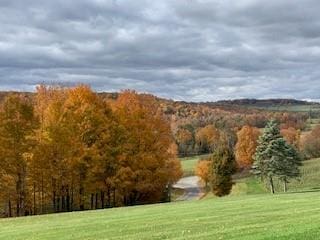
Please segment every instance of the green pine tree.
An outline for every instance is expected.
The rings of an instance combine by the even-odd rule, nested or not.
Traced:
[[[214,195],[221,197],[229,194],[232,188],[233,183],[232,179],[232,175],[236,172],[236,165],[235,158],[233,152],[230,148],[226,147],[218,147],[214,152],[211,158],[210,181],[211,185],[211,189]]]
[[[271,120],[267,125],[262,136],[259,138],[258,145],[254,158],[253,171],[255,174],[260,175],[262,179],[268,180],[270,187],[271,193],[274,193],[274,178],[277,177],[284,183],[284,191],[288,190],[287,189],[288,178],[294,178],[298,176],[300,172],[298,167],[301,165],[301,161],[295,149],[284,140],[280,133],[279,126],[275,120]]]
[[[275,140],[281,138],[280,130],[278,125],[276,121],[275,120],[271,120],[271,121],[267,123],[267,125],[264,130],[263,134],[259,137],[258,144],[255,155],[254,156],[254,163],[252,167],[253,171],[254,174],[262,176],[261,177],[261,179],[267,179],[269,182],[271,192],[274,193],[273,174],[271,170],[273,165],[274,159],[271,159],[272,155],[268,154],[267,150],[269,146],[270,143]]]
[[[302,164],[302,160],[299,154],[295,148],[291,145],[285,142],[285,156],[282,160],[278,166],[277,173],[277,175],[282,182],[283,182],[283,189],[285,193],[287,190],[287,183],[288,185],[290,179],[297,178],[300,176],[300,168],[299,168]]]

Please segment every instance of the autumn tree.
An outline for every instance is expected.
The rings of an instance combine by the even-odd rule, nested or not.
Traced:
[[[6,193],[5,195],[9,210],[9,216],[13,215],[12,208],[13,203],[15,203],[16,216],[20,216],[26,214],[30,209],[27,203],[28,199],[27,176],[27,162],[26,157],[30,152],[32,145],[32,136],[36,123],[32,103],[28,98],[16,95],[9,95],[4,101],[1,107],[0,114],[0,147],[1,145],[0,156],[1,160],[0,167],[0,178],[4,181],[0,181],[0,189]]]
[[[210,180],[210,175],[211,161],[209,160],[199,160],[195,168],[195,173],[204,183],[206,189],[208,186],[208,184]]]
[[[258,137],[259,137],[260,133],[259,129],[245,125],[241,130],[237,132],[237,143],[235,147],[235,154],[237,163],[240,168],[250,168],[253,163],[253,156],[256,150]]]
[[[179,128],[175,136],[177,143],[179,147],[179,152],[181,152],[185,157],[190,151],[190,150],[193,146],[193,135],[191,131],[185,128]]]
[[[39,123],[34,135],[34,139],[36,143],[32,150],[32,154],[28,162],[28,171],[32,192],[32,201],[34,214],[48,212],[50,208],[48,202],[52,200],[52,204],[55,211],[56,201],[56,186],[59,181],[58,178],[63,176],[64,165],[62,163],[64,156],[63,152],[69,147],[67,141],[65,141],[65,135],[61,123],[61,117],[63,114],[63,107],[66,96],[65,89],[59,86],[52,86],[38,85],[34,100],[34,110]]]
[[[301,147],[303,151],[307,158],[313,158],[320,157],[320,126],[316,126],[311,132],[304,136],[302,140]]]
[[[119,160],[120,168],[118,172],[119,185],[123,199],[124,205],[140,202],[148,202],[157,201],[161,199],[167,186],[177,180],[177,177],[172,177],[172,171],[168,171],[169,161],[174,161],[177,169],[180,169],[180,164],[173,153],[170,149],[174,141],[172,137],[169,123],[164,118],[159,108],[158,104],[152,96],[148,95],[140,95],[131,91],[125,91],[121,93],[114,106],[115,112],[119,122],[119,126],[123,129],[125,136],[121,151],[121,156]]]
[[[16,96],[10,96],[4,103],[1,109],[0,124],[0,189],[0,205],[5,207],[7,216],[79,210],[164,201],[170,200],[170,191],[172,186],[182,175],[181,165],[177,157],[177,147],[171,133],[170,124],[163,115],[155,98],[149,95],[140,95],[134,92],[126,91],[122,93],[112,106],[87,86],[81,85],[70,88],[55,86],[39,86],[32,102],[27,98]]]
[[[218,143],[220,137],[220,133],[218,129],[217,129],[212,125],[208,125],[208,126],[201,128],[197,130],[195,138],[197,143],[199,147],[200,153],[209,153],[213,151],[215,147]]]
[[[228,195],[231,191],[233,184],[232,176],[236,170],[236,164],[234,155],[232,149],[225,145],[220,145],[214,152],[211,158],[210,181],[211,189],[214,195],[221,197],[222,196]]]
[[[291,127],[290,127],[286,129],[281,129],[281,134],[287,142],[288,143],[293,146],[297,148],[299,147],[300,142],[300,138],[301,134],[300,130],[296,130],[295,128]]]

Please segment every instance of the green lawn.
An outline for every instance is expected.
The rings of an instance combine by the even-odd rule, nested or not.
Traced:
[[[0,220],[0,239],[7,240],[40,240],[57,239],[61,240],[72,239],[86,240],[101,239],[121,239],[125,240],[134,239],[182,239],[250,239],[254,240],[263,239],[309,239],[319,239],[320,233],[320,192],[310,192],[308,193],[294,193],[273,195],[265,194],[227,197],[195,201],[122,208],[114,209],[40,216]]]
[[[185,176],[190,176],[195,175],[194,172],[194,170],[198,161],[201,159],[205,159],[209,157],[211,155],[209,154],[204,154],[206,155],[201,155],[189,157],[180,158],[184,175]]]
[[[308,239],[319,239],[320,233],[320,159],[315,159],[304,162],[302,169],[302,176],[300,181],[292,181],[289,185],[290,193],[285,194],[281,193],[274,195],[268,194],[266,189],[257,178],[253,177],[238,178],[237,183],[233,188],[231,195],[223,198],[209,197],[199,201],[181,202],[112,209],[28,217],[8,219],[0,219],[0,240],[46,240],[53,239],[66,240],[77,239],[82,240],[105,239],[111,240],[116,239],[146,239],[198,239],[249,239],[253,240],[266,239]]]
[[[293,180],[288,184],[288,192],[299,192],[320,190],[320,159],[314,159],[308,160],[303,162],[303,166],[301,168],[301,178]],[[269,191],[268,186],[262,183],[258,177],[252,176],[241,178],[235,180],[236,184],[233,187],[231,195],[244,195],[253,194],[266,193]],[[275,188],[277,192],[283,192],[283,187],[282,182],[275,179]]]

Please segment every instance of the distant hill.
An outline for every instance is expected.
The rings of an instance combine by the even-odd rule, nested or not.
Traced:
[[[237,99],[233,100],[225,100],[217,101],[216,103],[220,104],[233,105],[250,105],[261,106],[280,105],[282,106],[287,105],[320,105],[319,103],[293,99]]]
[[[183,106],[197,107],[202,106],[210,107],[212,109],[220,109],[228,111],[232,111],[241,112],[245,109],[256,109],[272,111],[279,111],[302,112],[306,112],[313,111],[320,112],[320,103],[293,99],[242,99],[226,100],[222,100],[214,102],[199,102],[177,101],[156,97],[160,103],[178,106],[180,105]],[[98,92],[99,96],[105,99],[114,100],[118,99],[119,92]],[[18,94],[22,94],[27,96],[31,96],[35,93],[28,92],[6,91],[0,91],[0,102],[9,94],[15,93]]]

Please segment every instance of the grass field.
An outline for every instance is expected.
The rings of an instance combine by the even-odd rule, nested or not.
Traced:
[[[196,201],[163,204],[103,210],[84,212],[48,215],[14,219],[6,219],[0,220],[0,240],[48,240],[54,239],[65,240],[77,239],[82,240],[105,239],[113,240],[118,239],[128,240],[133,239],[147,240],[152,239],[198,239],[249,239],[253,240],[266,239],[309,239],[319,239],[320,233],[320,192],[311,192],[307,193],[295,193],[272,195],[266,194],[228,197]]]
[[[288,192],[296,192],[311,191],[320,190],[320,158],[317,159],[308,160],[303,162],[303,166],[301,168],[301,176],[299,179],[291,180],[288,186]],[[236,185],[234,186],[232,194],[237,195],[264,193],[268,192],[268,187],[263,185],[257,177],[250,176],[250,177],[239,179],[236,180]],[[276,191],[281,192],[283,188],[282,183],[275,179],[275,187]]]
[[[223,198],[209,196],[202,200],[151,205],[91,211],[7,219],[0,219],[0,240],[49,240],[53,239],[66,240],[92,240],[96,239],[121,240],[139,239],[143,240],[156,239],[173,239],[177,240],[194,239],[246,239],[250,240],[269,239],[286,239],[290,240],[313,239],[319,239],[320,233],[320,159],[305,161],[302,170],[302,176],[300,181],[292,181],[289,185],[289,193],[280,193],[273,195],[269,194],[267,188],[256,178],[251,176],[237,179],[231,195]],[[281,187],[279,183],[279,188],[281,192]]]
[[[180,159],[181,162],[184,175],[185,176],[190,176],[194,175],[194,170],[197,163],[200,159],[204,159],[209,157],[210,155],[211,154],[207,154],[203,155],[200,155],[191,157],[187,157],[181,158]]]

